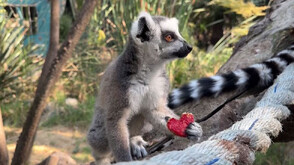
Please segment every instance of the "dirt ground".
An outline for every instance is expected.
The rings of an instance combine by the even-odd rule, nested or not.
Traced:
[[[87,144],[86,139],[86,129],[70,128],[59,126],[48,128],[39,128],[36,139],[34,145],[30,160],[30,164],[34,165],[39,163],[47,157],[54,152],[59,151],[66,153],[76,160],[79,164],[93,161],[90,148]],[[17,140],[21,132],[21,128],[14,128],[4,127],[7,138],[7,144],[9,152],[9,156],[10,160],[12,159]]]

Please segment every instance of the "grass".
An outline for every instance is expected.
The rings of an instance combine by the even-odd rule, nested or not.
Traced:
[[[254,165],[294,165],[294,157],[292,153],[294,152],[293,148],[294,144],[293,141],[291,144],[291,142],[289,143],[276,143],[272,144],[266,154],[264,154],[257,152],[256,155],[256,160],[254,163]]]
[[[66,104],[60,105],[60,103],[47,119],[43,122],[41,124],[42,127],[50,127],[58,125],[68,126],[72,127],[74,126],[83,127],[87,127],[90,123],[92,119],[93,113],[94,111],[95,97],[88,97],[87,100],[82,103],[80,103],[77,107],[73,107],[69,105],[64,105]]]
[[[84,102],[80,103],[77,107],[73,107],[65,104],[65,98],[62,97],[61,94],[57,94],[59,100],[53,103],[54,104],[53,108],[49,108],[45,109],[41,123],[41,127],[50,127],[60,125],[72,127],[74,126],[86,128],[90,123],[92,119],[94,108],[95,101],[95,97],[88,97]],[[30,107],[31,101],[17,100],[16,101],[8,103],[1,104],[0,107],[1,108],[4,122],[4,124],[13,127],[21,127],[25,121],[27,113]]]
[[[26,118],[26,115],[28,111],[30,106],[30,102],[28,101],[24,101],[16,100],[16,101],[8,103],[4,103],[0,105],[0,108],[2,112],[3,119],[4,125],[10,125],[8,126],[18,127],[22,126]]]

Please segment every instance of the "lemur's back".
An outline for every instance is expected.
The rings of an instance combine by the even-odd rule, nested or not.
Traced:
[[[103,107],[101,108],[106,108],[107,105],[112,97],[116,95],[114,91],[118,86],[117,77],[116,78],[115,67],[116,69],[119,56],[118,58],[117,58],[109,64],[103,74],[99,87],[98,99],[97,99],[99,106]]]

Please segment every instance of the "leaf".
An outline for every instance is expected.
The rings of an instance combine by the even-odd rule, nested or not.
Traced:
[[[211,0],[213,1],[209,2],[209,5],[218,5],[222,6],[231,10],[231,12],[234,12],[240,15],[245,18],[248,18],[252,16],[264,16],[265,14],[265,10],[269,7],[267,6],[263,6],[259,7],[255,6],[252,2],[245,2],[242,0]]]

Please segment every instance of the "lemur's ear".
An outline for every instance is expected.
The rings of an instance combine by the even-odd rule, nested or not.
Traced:
[[[155,28],[155,24],[150,14],[146,12],[141,12],[138,17],[138,18],[132,25],[131,30],[131,34],[134,40],[138,41],[142,43],[150,40],[153,34]]]

